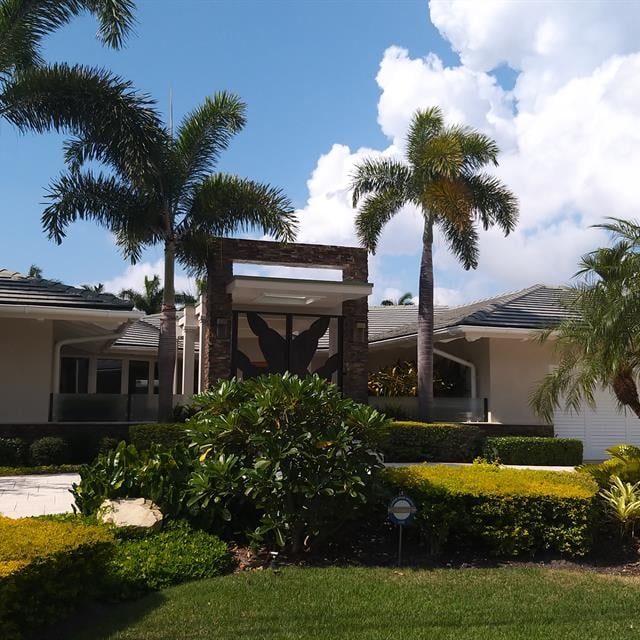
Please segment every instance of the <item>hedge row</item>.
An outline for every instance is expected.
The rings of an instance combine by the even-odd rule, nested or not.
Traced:
[[[480,430],[472,425],[437,423],[430,424],[418,422],[404,422],[399,421],[391,423],[384,436],[380,446],[386,460],[396,462],[445,461],[459,462],[470,461],[479,453],[482,438]]]
[[[474,425],[437,423],[430,424],[418,422],[398,421],[390,423],[380,444],[381,450],[387,462],[470,462],[481,453],[489,461],[499,460],[503,464],[576,466],[582,463],[582,442],[573,439],[517,436],[484,437],[481,429]]]
[[[105,528],[28,518],[13,520],[0,516],[0,625],[3,640],[19,638],[25,629],[44,625],[60,617],[97,594],[112,549],[113,537]]]
[[[415,501],[418,511],[413,525],[418,531],[421,539],[433,554],[445,548],[456,550],[465,549],[482,550],[495,555],[514,555],[550,551],[576,556],[585,555],[590,551],[598,520],[597,496],[598,488],[595,482],[585,475],[528,470],[505,469],[486,464],[480,464],[467,467],[410,467],[384,470],[383,478],[390,494],[404,493]]]
[[[154,444],[158,444],[167,448],[171,448],[185,439],[185,425],[182,423],[145,423],[147,424],[132,425],[129,429],[129,441],[140,451],[149,449]]]
[[[583,452],[583,445],[581,440],[564,438],[526,437],[490,437],[485,439],[482,451],[483,457],[490,461],[498,461],[503,464],[576,466],[582,464]]]

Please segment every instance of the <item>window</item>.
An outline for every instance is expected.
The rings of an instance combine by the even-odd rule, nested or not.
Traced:
[[[101,394],[121,394],[122,365],[122,361],[114,359],[97,359],[96,393]]]
[[[62,357],[60,364],[60,393],[72,394],[79,393],[87,394],[88,390],[88,378],[89,358]]]
[[[128,394],[148,394],[149,388],[149,361],[141,361],[131,360],[129,363],[129,371]]]

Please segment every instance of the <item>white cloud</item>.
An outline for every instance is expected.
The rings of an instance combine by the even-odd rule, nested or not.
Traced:
[[[540,282],[559,283],[569,280],[581,254],[607,241],[605,235],[588,227],[607,216],[636,217],[640,193],[640,183],[635,174],[640,163],[640,112],[636,106],[640,88],[640,48],[635,31],[640,17],[640,3],[605,1],[579,2],[431,0],[430,18],[460,57],[461,64],[448,67],[433,53],[418,59],[399,46],[391,46],[383,56],[376,79],[381,91],[378,107],[378,123],[391,142],[387,150],[351,149],[337,143],[321,158],[309,182],[309,200],[300,213],[302,242],[356,243],[348,183],[354,164],[367,155],[396,154],[402,149],[409,121],[417,108],[438,104],[443,108],[448,121],[469,124],[495,137],[503,151],[497,173],[520,199],[521,215],[518,229],[506,239],[496,230],[481,233],[480,269],[465,273],[438,238],[435,245],[436,284],[440,303],[450,304]],[[413,255],[417,272],[421,237],[420,216],[408,209],[397,216],[384,230],[378,254],[370,261],[370,274],[376,285],[375,300],[383,299],[385,290],[406,291],[406,286],[389,266],[391,256]],[[504,63],[519,72],[514,89],[505,91],[489,72]]]
[[[161,281],[163,281],[163,260],[160,259],[154,262],[141,262],[135,265],[128,266],[123,273],[111,279],[104,282],[104,290],[110,292],[117,294],[124,289],[132,289],[136,291],[144,291],[144,280],[145,276],[150,278],[156,275],[160,276]],[[195,280],[182,275],[177,275],[175,279],[175,285],[176,291],[180,292],[184,291],[195,294],[196,290]]]

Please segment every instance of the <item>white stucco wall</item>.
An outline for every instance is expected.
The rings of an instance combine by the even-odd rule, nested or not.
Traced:
[[[40,321],[28,319],[0,319],[0,423],[11,423],[45,422],[48,420],[52,369],[53,345],[53,321]]]

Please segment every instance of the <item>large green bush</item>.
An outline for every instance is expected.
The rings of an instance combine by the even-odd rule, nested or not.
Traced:
[[[474,425],[454,424],[427,423],[404,421],[395,421],[386,430],[380,446],[386,461],[393,462],[417,462],[428,461],[469,462],[473,460],[479,451],[481,439],[481,431]]]
[[[70,455],[68,443],[65,439],[59,437],[47,436],[34,441],[31,445],[29,451],[29,455],[31,464],[36,466],[57,465],[66,464],[70,462]]]
[[[482,550],[497,555],[514,555],[550,551],[579,556],[589,552],[598,523],[597,485],[585,475],[562,472],[506,469],[487,464],[481,464],[465,467],[409,467],[385,470],[383,475],[389,494],[405,493],[416,502],[417,512],[414,525],[418,529],[422,539],[432,552],[437,552],[444,548]]]
[[[121,598],[151,589],[156,590],[190,580],[214,577],[231,569],[233,562],[226,544],[216,536],[200,530],[193,529],[184,521],[172,521],[162,531],[120,540],[116,545],[114,554],[108,566],[108,578],[113,586],[112,595]]]
[[[43,625],[61,617],[99,593],[113,546],[113,536],[105,528],[71,523],[29,518],[13,520],[0,516],[0,635],[5,640],[20,638],[24,631]]]
[[[488,437],[484,442],[482,453],[483,457],[490,461],[499,461],[503,464],[525,465],[574,466],[582,464],[583,447],[582,442],[576,439],[518,436],[502,436],[500,437]]]
[[[130,443],[134,445],[140,451],[149,449],[153,445],[159,445],[169,450],[176,445],[185,442],[186,437],[184,424],[170,423],[144,423],[146,424],[132,425],[129,429],[129,437]]]
[[[20,438],[0,438],[0,466],[22,466],[26,461],[26,443]]]
[[[223,381],[216,387],[196,400],[199,411],[187,424],[189,434],[201,455],[202,465],[192,480],[190,505],[206,510],[218,507],[221,464],[227,487],[233,487],[234,478],[242,477],[240,502],[247,498],[258,515],[258,525],[251,533],[254,540],[290,548],[296,554],[305,544],[317,545],[337,535],[342,525],[357,516],[358,508],[367,501],[368,479],[382,465],[375,448],[387,420],[375,410],[343,397],[339,389],[316,375],[303,378],[286,374],[262,376],[256,379]],[[234,517],[234,509],[229,507],[221,516]],[[216,474],[209,473],[207,464],[217,466]]]

